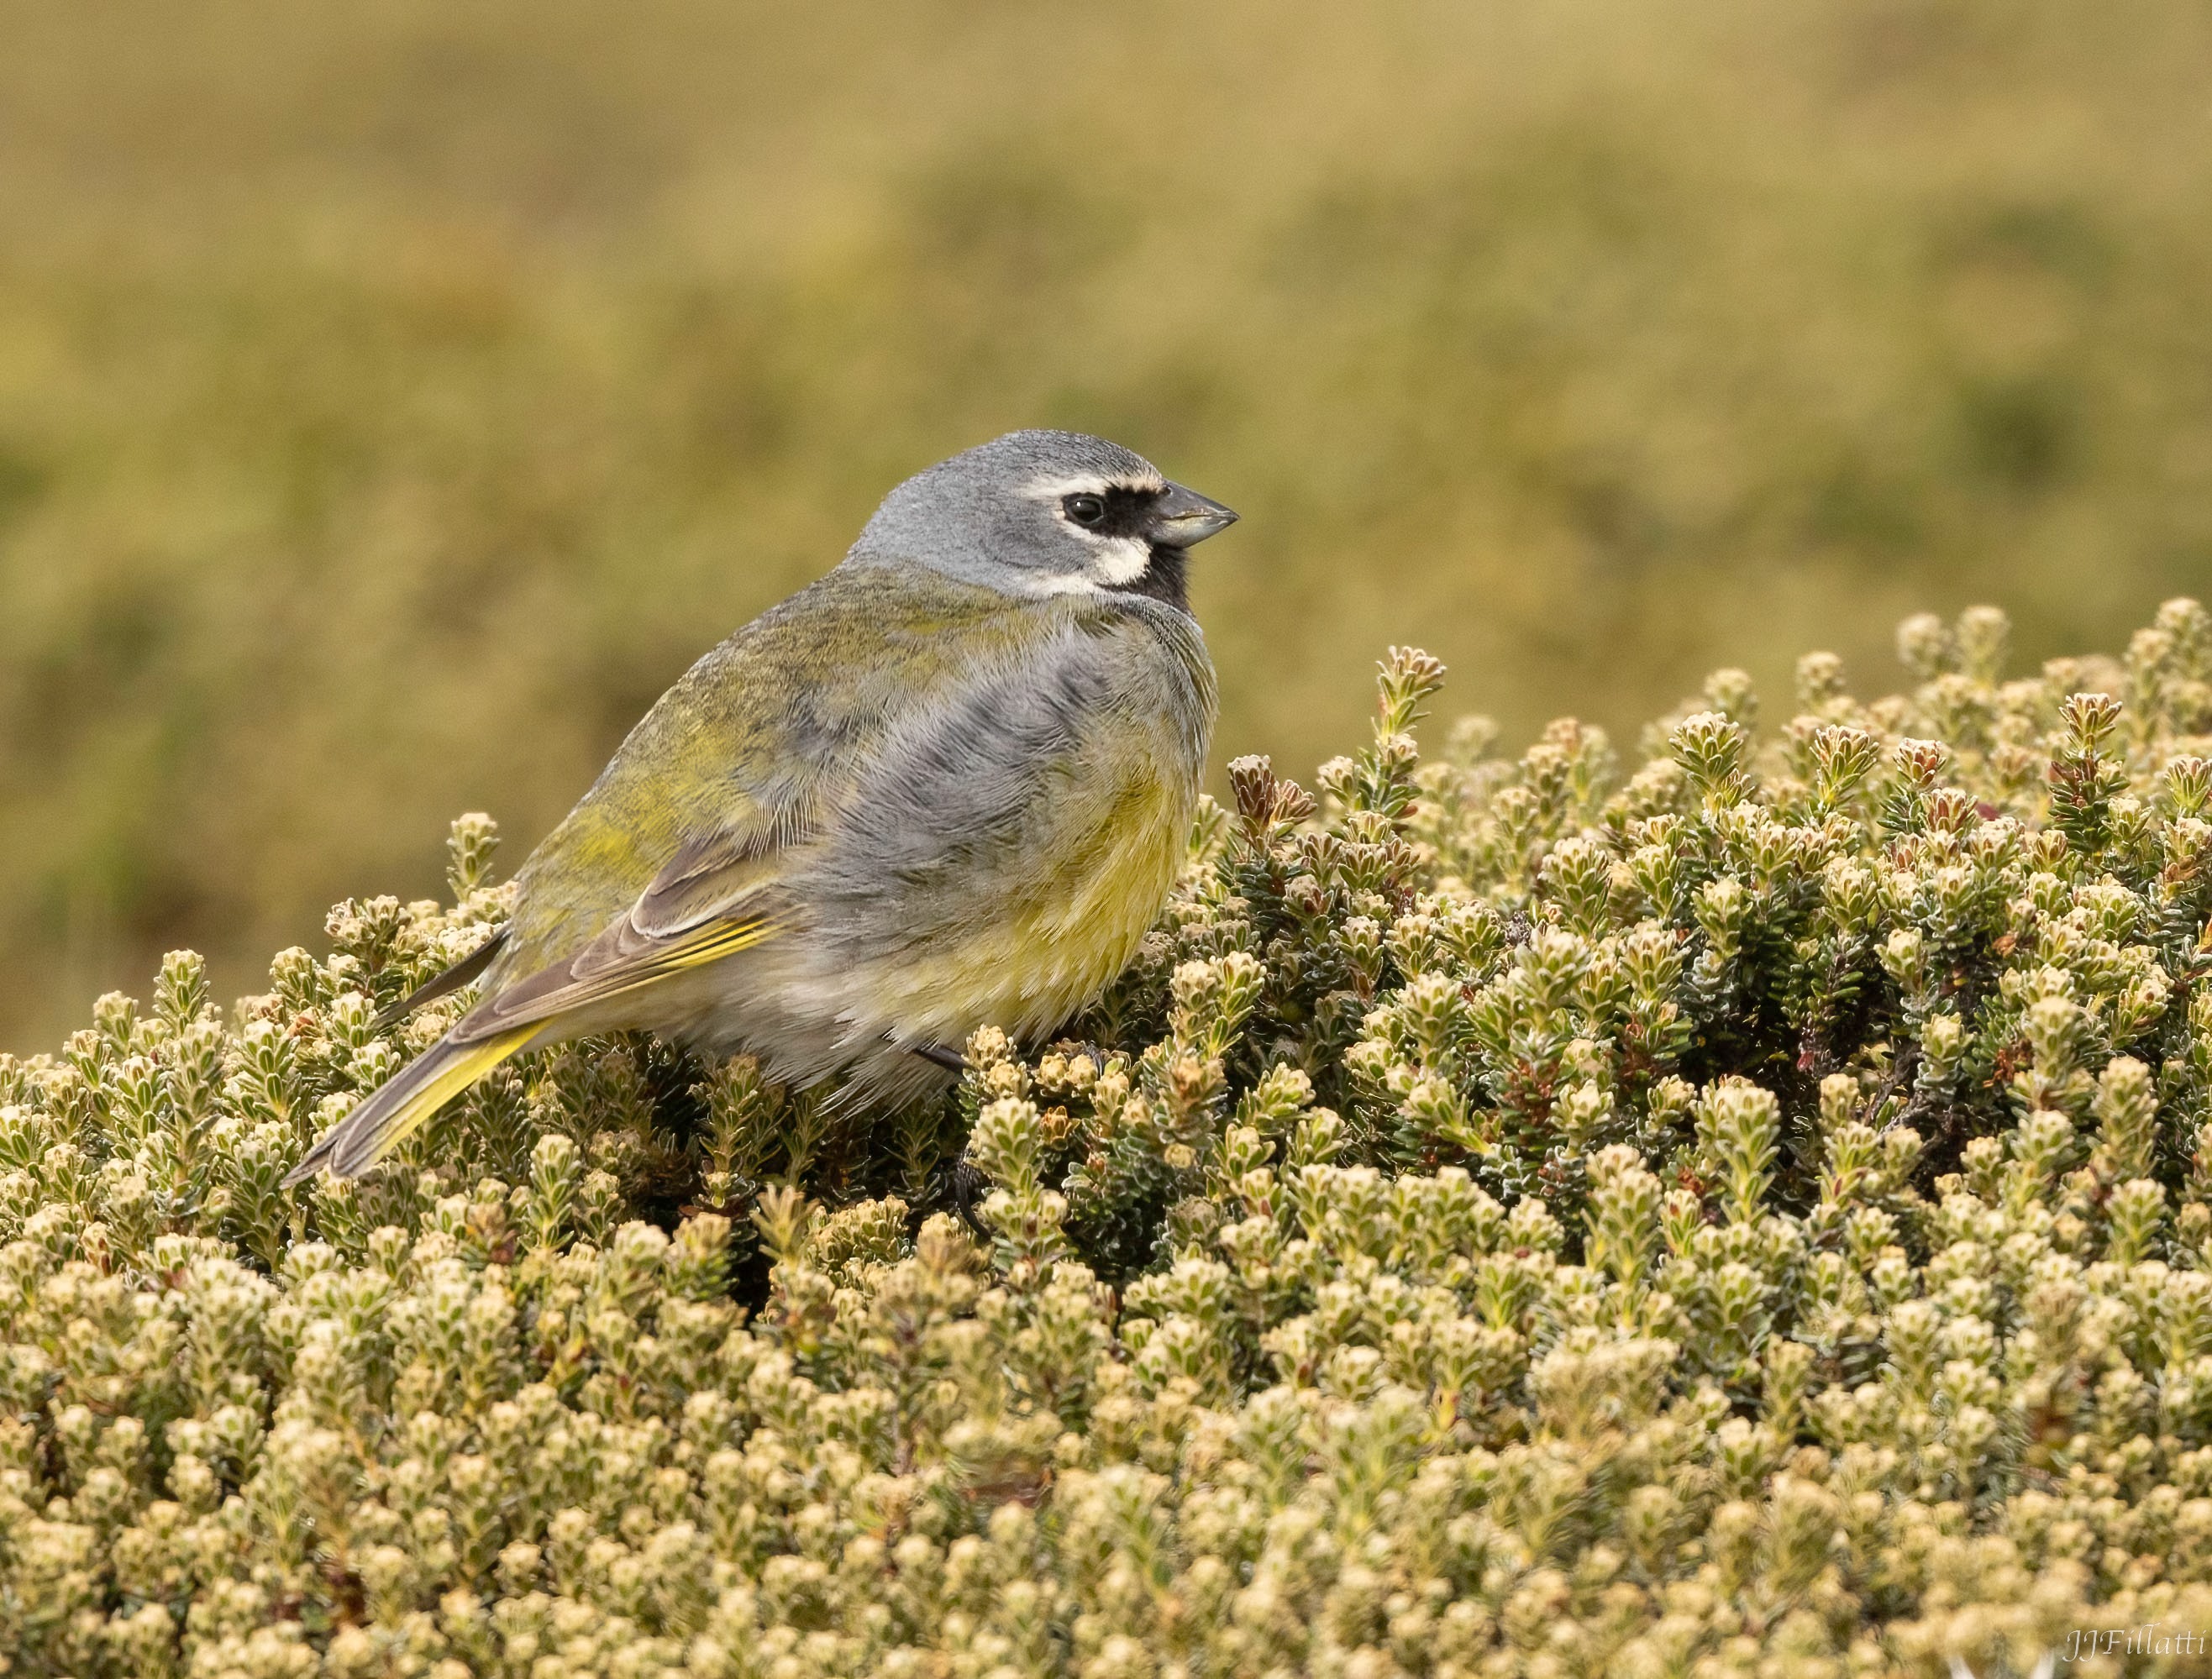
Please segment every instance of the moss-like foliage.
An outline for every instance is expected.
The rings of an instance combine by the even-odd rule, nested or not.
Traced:
[[[1443,672],[1419,654],[1390,656],[1373,742],[1304,789],[1242,760],[1139,964],[1062,1042],[1029,1057],[985,1029],[957,1100],[873,1121],[639,1039],[585,1042],[503,1069],[359,1185],[278,1186],[311,1137],[444,1028],[464,998],[389,1027],[379,1012],[501,919],[488,822],[455,826],[452,906],[367,900],[333,912],[331,956],[279,955],[269,992],[218,1015],[190,955],[166,963],[150,1009],[111,997],[57,1058],[0,1061],[0,1671],[78,1676],[510,1675],[1626,1675],[2023,1672],[2082,1630],[2156,1627],[2090,1666],[2196,1666],[2212,1620],[2212,616],[2175,601],[2127,652],[2005,682],[1998,614],[1904,627],[1912,694],[1862,704],[1823,655],[1801,664],[1797,715],[1766,734],[1740,672],[1651,730],[1630,774],[1598,731],[1564,722],[1512,761],[1471,720],[1424,763],[1412,733]]]

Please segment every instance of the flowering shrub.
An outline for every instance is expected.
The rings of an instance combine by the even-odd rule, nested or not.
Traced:
[[[1609,1675],[2024,1672],[2054,1648],[2094,1669],[2192,1666],[2212,1617],[2212,615],[2178,601],[2115,662],[2063,660],[2005,682],[1999,614],[1904,626],[1911,694],[1863,704],[1825,655],[1800,664],[1796,715],[1767,733],[1741,672],[1650,730],[1629,774],[1599,730],[1565,721],[1513,761],[1471,719],[1424,763],[1411,733],[1443,673],[1418,653],[1387,660],[1375,739],[1304,790],[1245,759],[1141,959],[1068,1038],[1031,1058],[982,1031],[957,1099],[874,1122],[641,1040],[589,1040],[501,1069],[361,1185],[280,1185],[310,1138],[451,1021],[458,998],[394,1027],[379,1013],[504,915],[483,818],[455,825],[452,905],[350,902],[331,913],[331,955],[280,955],[267,993],[218,1015],[192,956],[167,961],[149,1009],[111,996],[58,1057],[0,1060],[0,1669],[41,1676],[696,1675]]]

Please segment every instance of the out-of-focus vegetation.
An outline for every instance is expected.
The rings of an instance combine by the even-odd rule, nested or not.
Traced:
[[[1865,668],[1903,609],[2002,600],[2028,658],[2109,644],[2212,565],[2212,131],[2203,88],[2212,15],[2150,0],[1767,0],[1081,7],[367,0],[340,7],[0,0],[0,1040],[35,1046],[173,942],[208,948],[222,996],[249,983],[246,955],[300,938],[320,905],[372,879],[428,890],[447,812],[485,805],[526,846],[567,806],[638,711],[707,644],[835,559],[885,487],[918,465],[1016,423],[1103,430],[1243,509],[1247,524],[1206,553],[1195,592],[1225,676],[1223,747],[1310,761],[1358,715],[1372,647],[1417,636],[1460,671],[1459,694],[1523,738],[1555,710],[1632,723],[1725,655],[1778,688],[1787,652],[1817,639]]]

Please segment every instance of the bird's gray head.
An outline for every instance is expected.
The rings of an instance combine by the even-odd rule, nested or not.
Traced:
[[[1146,459],[1109,441],[1083,434],[1042,429],[1015,432],[952,457],[904,482],[886,497],[851,551],[860,563],[918,564],[1012,594],[1031,597],[1066,593],[1148,596],[1187,610],[1183,561],[1187,549],[1231,524],[1237,516],[1225,506],[1167,480]]]

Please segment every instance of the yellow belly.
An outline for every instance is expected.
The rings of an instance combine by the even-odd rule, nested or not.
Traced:
[[[1073,836],[1049,858],[1030,858],[1023,879],[1000,899],[996,913],[978,914],[957,938],[941,941],[926,955],[879,966],[861,988],[869,1011],[902,1037],[957,1044],[981,1024],[998,1025],[1017,1034],[1031,1034],[1060,1025],[1095,997],[1127,966],[1156,918],[1185,858],[1194,796],[1188,790],[1154,782],[1132,791],[1091,833]]]

